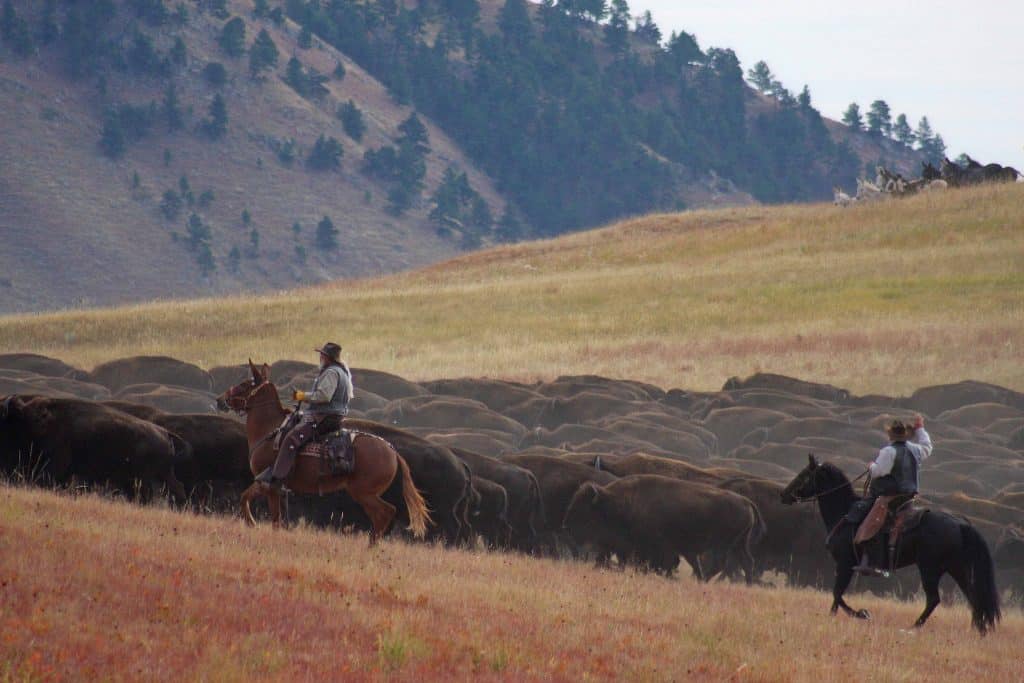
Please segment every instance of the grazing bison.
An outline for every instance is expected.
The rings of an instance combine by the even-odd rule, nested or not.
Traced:
[[[190,447],[182,438],[158,426],[95,402],[73,399],[9,396],[0,406],[0,458],[7,472],[19,466],[19,460],[31,455],[41,473],[58,483],[65,483],[75,479],[98,484],[109,483],[130,495],[134,493],[136,480],[147,486],[157,482],[165,484],[179,503],[184,502],[185,492],[173,469],[190,458]]]
[[[520,423],[490,409],[485,405],[474,400],[451,397],[440,397],[427,395],[393,400],[383,410],[373,411],[370,415],[379,421],[404,427],[413,427],[482,429],[496,431],[511,435],[516,438],[522,438],[527,431]]]
[[[427,395],[428,391],[419,385],[392,374],[381,371],[362,368],[352,368],[353,382],[357,392],[362,389],[372,392],[390,401],[402,398]]]
[[[565,540],[561,525],[562,520],[569,503],[577,489],[584,483],[591,482],[602,485],[612,482],[617,478],[606,472],[601,472],[589,467],[557,458],[541,455],[520,455],[504,455],[501,461],[529,470],[535,477],[539,487],[544,513],[541,527],[537,528],[538,536],[538,550],[546,550],[556,555],[560,542]]]
[[[538,480],[531,470],[494,458],[456,447],[451,449],[455,455],[468,465],[473,473],[501,485],[506,492],[508,504],[507,520],[510,527],[509,546],[527,553],[536,549],[538,532],[545,527],[545,507]]]
[[[175,386],[198,390],[209,393],[213,391],[213,380],[209,373],[195,365],[166,356],[135,356],[115,360],[101,364],[94,368],[91,374],[91,381],[107,387],[113,392],[117,392],[127,386],[141,384],[158,384]]]
[[[957,383],[931,386],[916,390],[907,401],[908,407],[926,415],[938,415],[944,412],[973,404],[984,403],[998,403],[1024,410],[1024,394],[992,384],[970,380]]]
[[[758,429],[771,427],[790,418],[788,414],[775,410],[770,410],[765,408],[745,406],[734,407],[711,410],[703,421],[703,427],[716,435],[718,442],[719,454],[727,454],[742,443],[747,434]]]
[[[657,475],[633,475],[602,486],[592,483],[582,484],[572,498],[566,511],[563,525],[578,543],[594,546],[600,558],[614,552],[622,561],[631,558],[669,575],[675,570],[680,554],[686,559],[699,579],[707,580],[732,556],[736,557],[743,568],[748,584],[754,580],[754,562],[751,550],[765,533],[765,526],[757,507],[748,499],[731,491]],[[700,559],[706,553],[713,569],[707,572]]]
[[[90,381],[89,373],[69,365],[57,359],[33,353],[9,353],[0,355],[0,368],[30,372],[38,375],[50,377],[65,378],[83,382]]]
[[[723,387],[723,391],[729,391],[755,388],[775,390],[790,394],[801,395],[834,403],[846,403],[851,397],[847,390],[830,385],[810,382],[772,373],[757,373],[743,380],[736,377],[730,378]]]
[[[208,393],[176,386],[168,386],[156,384],[142,384],[125,386],[115,395],[115,399],[127,402],[147,405],[165,412],[178,413],[216,413],[216,400],[213,395]]]
[[[430,381],[422,383],[423,388],[436,395],[454,396],[473,400],[483,403],[492,410],[502,412],[509,407],[532,399],[539,398],[541,395],[524,385],[506,381],[487,379],[467,379],[446,379]]]
[[[685,481],[715,485],[726,478],[721,473],[680,461],[642,453],[621,456],[609,455],[578,454],[581,458],[573,460],[620,477],[643,474],[652,474],[670,477]],[[742,475],[741,471],[735,471],[730,476]]]
[[[436,526],[431,529],[427,536],[428,540],[441,536],[447,544],[456,544],[468,534],[468,512],[471,481],[467,468],[448,448],[435,444],[401,429],[366,420],[348,418],[343,424],[346,428],[373,434],[387,440],[407,462],[414,482],[426,502]],[[408,519],[402,491],[401,479],[396,477],[395,481],[381,497],[396,507],[402,520]],[[353,504],[342,510],[348,519],[360,519],[361,508]]]
[[[190,491],[206,485],[217,491],[227,489],[232,497],[231,504],[237,505],[235,494],[239,493],[253,481],[249,463],[249,452],[245,425],[237,420],[219,415],[199,414],[173,414],[160,412],[148,407],[109,401],[110,406],[151,422],[181,437],[191,446],[192,458],[175,466],[175,473],[186,489]]]
[[[479,534],[491,548],[507,547],[511,530],[508,520],[508,498],[506,490],[499,484],[474,474],[472,478],[472,490],[476,496],[470,507],[470,524],[475,532]]]
[[[756,576],[765,570],[778,571],[785,575],[788,585],[822,587],[832,573],[832,561],[825,548],[826,534],[817,521],[815,511],[810,506],[786,506],[780,501],[784,486],[778,483],[756,478],[732,478],[719,483],[718,487],[741,495],[753,502],[760,512],[765,523],[767,533],[752,547]]]

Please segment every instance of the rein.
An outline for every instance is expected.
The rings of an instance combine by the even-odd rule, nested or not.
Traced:
[[[853,483],[865,477],[870,471],[870,467],[854,479],[822,492],[818,492],[808,497],[793,496],[796,502],[808,502],[815,501],[822,497],[840,490],[849,484],[852,488]]]

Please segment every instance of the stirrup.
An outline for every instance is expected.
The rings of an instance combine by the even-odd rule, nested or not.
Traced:
[[[279,491],[283,488],[284,479],[278,479],[273,476],[273,467],[268,467],[255,477],[254,481]]]

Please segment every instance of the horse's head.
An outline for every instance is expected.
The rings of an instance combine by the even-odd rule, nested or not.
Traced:
[[[786,487],[780,494],[782,504],[790,505],[799,501],[813,498],[818,492],[817,477],[820,464],[813,454],[808,454],[808,464]]]
[[[922,162],[922,177],[926,180],[933,180],[941,178],[941,171],[930,162]]]
[[[224,412],[231,410],[240,413],[246,412],[252,398],[262,386],[269,383],[269,366],[265,364],[261,367],[255,365],[250,358],[249,363],[251,376],[230,388],[217,397],[217,409]]]

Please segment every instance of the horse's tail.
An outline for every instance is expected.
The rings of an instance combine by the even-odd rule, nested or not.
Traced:
[[[396,452],[396,456],[401,473],[402,479],[403,498],[407,508],[409,520],[409,528],[417,538],[423,538],[426,533],[427,526],[434,524],[425,501],[413,482],[409,468],[404,458]]]
[[[961,531],[968,573],[967,581],[969,589],[968,598],[972,608],[972,625],[983,635],[993,629],[1001,617],[998,592],[995,582],[994,564],[987,543],[977,530],[969,524],[962,524]]]

